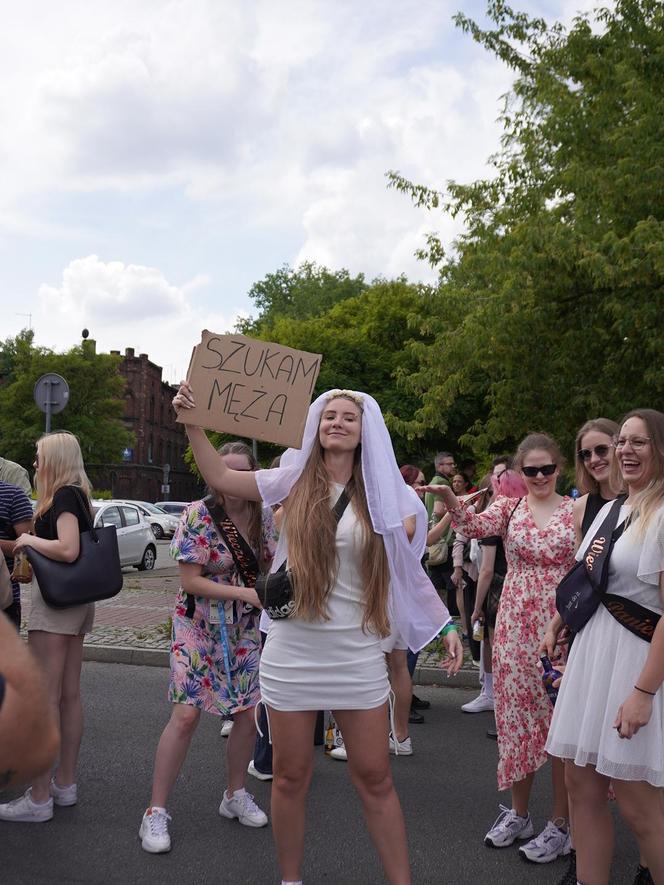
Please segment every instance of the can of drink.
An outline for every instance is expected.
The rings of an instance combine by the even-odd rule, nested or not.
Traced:
[[[22,550],[14,556],[14,567],[11,575],[11,579],[19,583],[31,583],[33,574],[32,568],[26,554]]]
[[[472,636],[475,641],[481,642],[484,638],[484,625],[481,620],[477,619],[473,624],[473,629]]]
[[[555,705],[559,689],[552,684],[561,677],[562,673],[558,670],[554,668],[548,656],[544,655],[540,659],[542,666],[542,681],[548,696],[552,704]]]

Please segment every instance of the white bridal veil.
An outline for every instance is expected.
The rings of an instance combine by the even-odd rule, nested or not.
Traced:
[[[280,467],[256,472],[256,478],[260,494],[266,504],[273,505],[285,500],[302,472],[313,445],[318,443],[318,431],[321,414],[325,406],[335,395],[347,394],[362,404],[361,463],[369,510],[374,530],[383,536],[391,579],[389,616],[393,631],[397,630],[411,649],[417,651],[433,639],[450,619],[449,613],[443,604],[420,563],[424,550],[428,526],[426,511],[413,489],[406,485],[398,469],[390,437],[377,402],[367,394],[351,391],[327,391],[310,405],[301,449],[288,449],[281,457]],[[283,532],[272,565],[274,572],[287,557],[287,541]],[[416,516],[416,530],[412,542],[408,541],[402,521],[411,514]]]

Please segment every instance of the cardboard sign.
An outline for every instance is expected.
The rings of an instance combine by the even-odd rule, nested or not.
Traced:
[[[300,448],[312,392],[320,369],[321,355],[296,350],[278,344],[256,340],[239,334],[216,334],[204,329],[201,343],[194,348],[187,377],[196,402],[196,408],[181,411],[177,419],[181,423],[186,423],[242,437],[263,440],[287,447]]]

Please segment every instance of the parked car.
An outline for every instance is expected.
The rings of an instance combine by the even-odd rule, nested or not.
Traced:
[[[144,519],[138,507],[130,504],[110,501],[92,501],[95,527],[102,527],[112,525],[116,526],[120,558],[122,566],[132,566],[140,570],[152,570],[155,566],[157,554],[154,535],[151,527]]]
[[[174,516],[179,517],[184,509],[188,504],[190,502],[166,501],[156,502],[155,506]]]
[[[172,537],[179,523],[178,519],[172,515],[167,513],[156,506],[148,502],[136,500],[124,500],[119,503],[129,503],[138,508],[141,513],[150,525],[154,534],[155,538],[160,539]]]

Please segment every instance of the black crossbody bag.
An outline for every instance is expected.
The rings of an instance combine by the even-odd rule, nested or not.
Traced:
[[[290,617],[293,613],[295,605],[291,573],[286,560],[276,572],[259,575],[256,581],[256,591],[263,609],[271,619],[282,619]],[[337,524],[340,520],[350,500],[347,490],[344,489],[332,510]]]

